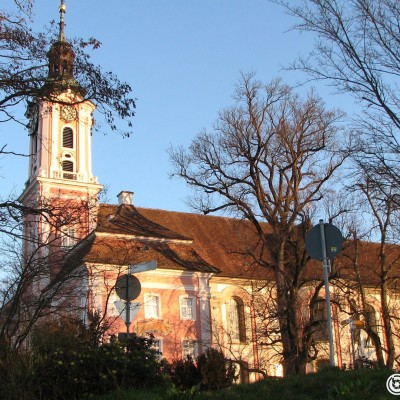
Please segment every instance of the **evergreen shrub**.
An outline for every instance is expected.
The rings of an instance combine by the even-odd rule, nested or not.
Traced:
[[[223,352],[209,347],[206,352],[197,357],[196,362],[190,357],[174,361],[169,364],[168,371],[171,380],[177,388],[183,391],[190,389],[194,389],[197,387],[202,390],[214,390],[229,387],[233,382],[235,378],[235,369],[232,363],[224,357]]]
[[[184,391],[193,387],[201,383],[201,376],[199,370],[196,365],[193,359],[189,355],[185,359],[181,359],[171,362],[169,366],[169,373],[171,380],[175,386],[179,389]]]
[[[197,358],[197,366],[200,373],[202,387],[206,390],[214,390],[229,387],[233,382],[236,377],[235,374],[235,368],[231,361],[225,359],[224,354],[220,350],[209,348]]]
[[[18,353],[13,357],[9,357],[7,362],[0,360],[0,391],[2,400],[16,399],[27,400],[64,400],[83,399],[112,391],[126,389],[144,389],[156,386],[161,387],[167,383],[161,364],[158,360],[160,354],[152,348],[154,341],[150,338],[140,338],[133,335],[124,343],[118,341],[114,339],[107,343],[100,343],[93,340],[93,336],[87,329],[78,322],[72,323],[61,321],[54,324],[38,327],[33,335],[30,348],[24,353]]]

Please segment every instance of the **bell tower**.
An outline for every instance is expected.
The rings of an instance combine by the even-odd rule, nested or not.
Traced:
[[[97,197],[102,187],[92,172],[92,163],[91,132],[95,105],[90,101],[84,99],[85,92],[74,78],[74,65],[75,55],[71,45],[66,41],[64,31],[64,16],[66,8],[63,0],[61,0],[59,31],[58,39],[52,45],[48,53],[48,76],[43,88],[44,97],[31,100],[28,105],[26,115],[29,121],[28,126],[30,141],[28,179],[19,200],[27,207],[32,209],[32,214],[29,210],[25,218],[25,251],[34,244],[41,247],[47,258],[56,253],[62,255],[80,239],[84,237],[94,228]]]

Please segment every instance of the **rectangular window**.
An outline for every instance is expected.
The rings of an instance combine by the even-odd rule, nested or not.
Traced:
[[[185,339],[183,340],[182,341],[182,358],[185,359],[189,356],[190,357],[193,359],[196,357],[195,346],[195,341],[193,340]]]
[[[180,316],[181,320],[195,320],[195,312],[194,308],[195,302],[193,298],[189,297],[180,297]]]
[[[77,242],[76,233],[75,229],[73,228],[64,227],[61,231],[61,246],[65,249],[69,249],[73,247],[76,243]]]
[[[162,340],[160,339],[153,339],[153,343],[151,347],[154,350],[158,353],[158,358],[161,359],[162,357]]]
[[[122,315],[122,311],[125,309],[120,310],[119,308],[119,304],[124,304],[123,302],[116,293],[114,289],[112,292],[107,294],[105,303],[104,307],[105,306],[107,314],[108,315],[113,317]]]
[[[147,319],[156,318],[160,318],[160,300],[158,295],[148,294],[146,294],[144,299],[145,303],[144,305],[145,317]]]

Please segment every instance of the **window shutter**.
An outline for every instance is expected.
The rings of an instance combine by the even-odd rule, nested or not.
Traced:
[[[63,147],[66,148],[72,148],[74,147],[73,138],[73,132],[72,128],[68,127],[65,127],[63,130]]]
[[[62,163],[62,167],[63,171],[73,172],[73,162],[68,160],[64,160]]]

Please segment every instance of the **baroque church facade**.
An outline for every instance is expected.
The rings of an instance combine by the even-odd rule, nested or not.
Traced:
[[[198,355],[210,346],[220,348],[228,358],[236,362],[242,381],[258,379],[264,375],[282,375],[281,347],[279,343],[279,322],[266,318],[266,314],[271,313],[274,283],[270,273],[255,262],[258,242],[257,234],[249,222],[237,219],[135,207],[131,191],[122,191],[118,196],[118,204],[101,204],[97,199],[102,188],[92,171],[91,130],[95,105],[85,98],[73,75],[74,53],[64,36],[64,10],[62,5],[59,37],[49,50],[49,84],[55,89],[51,100],[34,100],[28,107],[30,144],[29,177],[20,199],[23,204],[34,209],[51,210],[51,218],[40,213],[26,215],[24,258],[29,259],[33,245],[39,248],[35,255],[45,262],[32,290],[38,293],[63,274],[72,273],[73,277],[54,300],[55,305],[86,322],[90,314],[97,313],[107,327],[105,336],[132,333],[142,336],[152,335],[158,350],[169,360]],[[356,356],[374,359],[374,352],[364,331],[355,326],[345,308],[333,307],[333,335],[336,364],[340,367],[353,364]],[[129,324],[115,287],[118,278],[129,273],[134,265],[153,266],[134,273],[141,286],[129,310]],[[370,323],[383,340],[379,309],[381,301],[372,277],[367,293]],[[321,331],[315,335],[318,355],[307,367],[308,371],[314,371],[330,358],[326,334]],[[314,284],[322,281],[322,269],[318,263],[311,263],[308,280]],[[313,317],[325,318],[324,302],[317,302]],[[306,305],[309,293],[305,286],[303,298]],[[332,287],[332,299],[339,291],[338,287]],[[368,253],[361,262],[368,264]],[[299,317],[303,313],[299,303]]]

